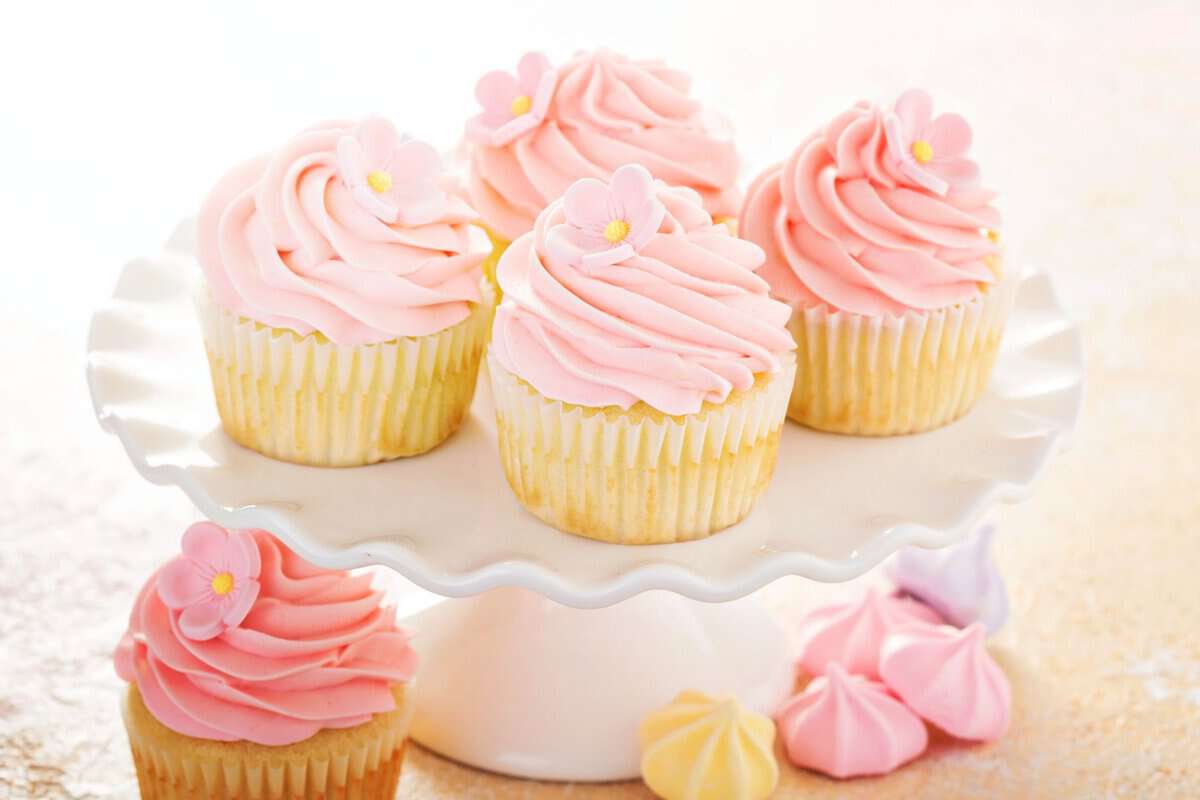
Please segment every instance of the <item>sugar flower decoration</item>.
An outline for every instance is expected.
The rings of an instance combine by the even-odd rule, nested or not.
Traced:
[[[555,226],[547,235],[546,246],[552,257],[577,267],[593,269],[618,263],[632,256],[646,245],[658,230],[666,214],[666,208],[656,195],[655,183],[649,172],[641,165],[631,164],[617,168],[608,184],[592,177],[578,180],[568,188],[563,197],[564,223]]]
[[[340,138],[337,144],[337,168],[340,177],[359,205],[381,221],[390,224],[418,225],[432,222],[444,213],[448,200],[441,184],[443,166],[437,151],[427,143],[400,136],[389,121],[373,116],[361,122],[347,135]]]
[[[168,608],[180,612],[178,623],[182,634],[191,640],[206,641],[238,627],[247,615],[258,596],[261,565],[259,550],[252,536],[245,531],[228,531],[211,522],[201,522],[189,527],[182,537],[182,553],[163,568],[157,583],[158,596]]]
[[[556,73],[545,56],[536,52],[529,52],[518,61],[516,77],[505,71],[493,71],[484,75],[476,84],[475,95],[484,110],[468,122],[467,131],[471,138],[481,143],[500,148],[538,126],[544,119],[555,88]]]
[[[901,173],[916,185],[942,197],[952,190],[969,188],[979,180],[978,166],[965,157],[972,141],[971,129],[964,118],[956,114],[943,114],[933,118],[933,100],[927,92],[913,89],[902,94],[884,118],[888,154]]]

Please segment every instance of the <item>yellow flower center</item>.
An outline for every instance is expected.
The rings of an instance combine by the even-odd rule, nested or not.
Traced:
[[[510,110],[513,116],[519,116],[529,112],[532,106],[532,100],[530,96],[526,95],[519,95],[513,99],[510,106]]]
[[[234,587],[234,577],[228,572],[221,572],[214,576],[211,582],[211,586],[214,592],[218,595],[224,596],[231,592]]]
[[[367,177],[367,183],[375,192],[381,194],[388,191],[392,185],[392,177],[389,172],[380,170],[371,172]]]
[[[914,157],[917,162],[923,164],[927,163],[932,160],[934,154],[932,146],[928,141],[922,140],[918,140],[913,142],[911,150]]]
[[[998,243],[1000,238],[1000,234],[998,230],[994,229],[988,229],[986,233],[988,239],[994,243]]]
[[[629,232],[630,228],[629,224],[623,220],[613,220],[607,224],[604,230],[604,238],[609,242],[615,244],[625,239]]]

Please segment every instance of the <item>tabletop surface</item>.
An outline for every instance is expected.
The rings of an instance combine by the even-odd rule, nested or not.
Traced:
[[[815,123],[858,94],[874,96],[902,79],[965,98],[986,179],[1001,190],[1011,253],[1052,270],[1069,310],[1082,324],[1089,363],[1087,398],[1074,446],[1053,463],[1028,503],[998,510],[997,559],[1012,592],[1012,620],[990,645],[1014,684],[1013,730],[994,746],[963,747],[936,740],[926,757],[886,778],[838,783],[785,766],[779,797],[1180,797],[1200,795],[1200,500],[1199,415],[1200,164],[1195,155],[1199,65],[1200,9],[1195,3],[1089,4],[1086,17],[1066,3],[1031,3],[997,18],[968,3],[950,12],[912,2],[866,31],[850,10],[820,9],[762,33],[767,4],[689,16],[687,43],[672,43],[664,55],[682,67],[703,60],[730,35],[753,42],[734,73],[708,77],[704,87],[740,122],[753,169],[784,153]],[[147,485],[130,468],[117,442],[101,433],[91,416],[81,367],[87,311],[108,293],[122,259],[155,248],[212,179],[193,164],[166,182],[155,164],[130,158],[129,140],[159,157],[176,124],[216,125],[212,120],[174,119],[165,97],[161,128],[113,131],[99,116],[86,144],[71,144],[53,123],[39,149],[31,134],[72,108],[23,95],[4,109],[0,140],[14,132],[19,147],[0,206],[15,238],[3,268],[5,334],[0,341],[0,691],[0,797],[131,797],[133,771],[115,703],[120,687],[110,661],[136,591],[150,570],[169,555],[195,512],[180,492]],[[412,747],[400,795],[407,798],[649,798],[640,783],[592,786],[531,783],[484,774]],[[783,578],[764,591],[764,600],[792,620],[805,605],[849,590]],[[60,157],[111,181],[62,200],[33,178]],[[471,66],[471,75],[509,53],[517,22],[507,18]],[[184,58],[198,46],[178,38],[148,45],[155,59]],[[105,198],[115,174],[128,175],[128,209]],[[72,236],[62,236],[61,215],[72,203],[85,220]],[[228,140],[217,137],[209,170],[232,159]],[[136,50],[113,56],[119,70],[139,57]],[[844,57],[857,48],[872,53],[870,62]]]

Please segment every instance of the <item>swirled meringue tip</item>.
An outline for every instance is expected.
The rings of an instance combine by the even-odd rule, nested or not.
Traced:
[[[767,256],[762,272],[775,294],[798,308],[818,306],[869,316],[894,315],[945,308],[971,301],[999,278],[999,214],[991,204],[995,194],[981,187],[978,166],[967,157],[973,133],[959,114],[933,115],[933,99],[923,90],[909,90],[888,106],[859,102],[803,141],[784,161],[763,171],[751,184],[738,220],[739,234],[762,246]]]
[[[788,700],[776,714],[780,735],[789,759],[796,766],[818,771],[836,778],[847,778],[888,773],[923,753],[929,740],[926,726],[916,714],[893,696],[883,684],[859,675],[850,675],[839,663],[831,662],[824,674],[810,682],[804,691]]]
[[[357,345],[432,334],[456,325],[480,302],[481,264],[488,251],[472,238],[472,222],[478,218],[445,172],[439,154],[428,144],[400,135],[390,121],[372,116],[357,122],[325,122],[308,128],[271,153],[239,165],[221,179],[203,203],[198,216],[198,260],[217,304],[244,318],[305,335],[316,331],[338,344]]]
[[[799,665],[810,677],[826,674],[830,664],[838,664],[851,673],[874,678],[879,678],[879,656],[882,643],[890,633],[913,623],[937,624],[942,621],[935,611],[914,600],[889,594],[873,586],[854,600],[820,607],[808,613],[800,622],[798,628]]]
[[[898,589],[935,609],[944,620],[960,628],[977,621],[983,623],[989,635],[998,631],[1007,619],[1009,608],[1008,596],[1004,580],[990,554],[996,527],[986,524],[958,545],[940,549],[902,548],[886,563],[885,572]]]
[[[790,307],[769,297],[767,284],[755,273],[764,255],[757,246],[732,236],[724,225],[715,224],[694,190],[654,180],[644,166],[633,164],[618,168],[608,180],[588,178],[577,181],[539,215],[534,230],[511,243],[498,264],[497,278],[505,296],[493,324],[493,352],[500,364],[548,398],[586,407],[631,407],[639,401],[666,415],[696,414],[705,403],[723,404],[732,391],[752,388],[756,375],[779,373],[782,355],[796,347],[786,327]]]
[[[1001,737],[1009,727],[1012,701],[1011,687],[1003,671],[988,652],[985,645],[985,628],[980,622],[961,630],[948,626],[914,625],[889,634],[881,649],[880,672],[883,682],[908,706],[923,718],[952,736],[966,740],[993,741]]]
[[[181,554],[152,575],[140,591],[114,659],[118,676],[135,685],[148,711],[166,727],[185,736],[218,741],[248,741],[265,745],[286,745],[307,739],[322,729],[354,727],[397,707],[391,686],[408,682],[414,676],[418,659],[409,644],[409,634],[395,625],[395,609],[381,605],[382,593],[371,589],[371,575],[323,569],[308,563],[264,530],[227,530],[206,521],[193,526],[184,535]]]
[[[769,718],[746,709],[731,697],[713,697],[697,691],[684,691],[665,707],[647,715],[638,727],[642,752],[641,768],[644,781],[655,794],[665,800],[762,800],[773,792],[778,782],[779,772],[774,752],[775,726]]]
[[[469,193],[488,228],[510,242],[529,230],[544,207],[564,192],[578,178],[605,176],[624,163],[638,162],[670,184],[690,187],[700,194],[702,205],[713,215],[734,217],[742,197],[737,185],[739,162],[727,120],[690,96],[691,78],[659,61],[631,59],[604,49],[580,53],[557,67],[541,53],[527,53],[518,63],[514,74],[501,70],[487,73],[479,79],[474,92],[482,110],[465,125],[469,152]]]

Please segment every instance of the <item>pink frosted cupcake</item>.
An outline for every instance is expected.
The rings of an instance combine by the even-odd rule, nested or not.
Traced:
[[[773,294],[794,307],[789,326],[798,344],[796,381],[789,408],[791,419],[821,430],[867,435],[889,435],[923,431],[951,422],[967,412],[987,385],[1010,308],[1013,281],[1003,281],[997,230],[1001,217],[991,204],[995,193],[980,187],[978,166],[967,158],[972,132],[963,117],[948,113],[934,118],[930,95],[916,89],[903,94],[891,108],[859,103],[804,141],[787,160],[766,170],[751,185],[738,222],[741,234],[765,249],[767,260],[760,274],[770,282]]]
[[[741,195],[736,183],[739,163],[728,125],[690,96],[690,77],[659,62],[632,60],[605,50],[580,53],[556,69],[541,53],[529,53],[519,61],[515,76],[501,71],[487,73],[474,90],[483,110],[466,127],[469,156],[469,196],[493,242],[494,250],[484,269],[490,272],[510,242],[531,229],[538,214],[576,180],[585,177],[607,178],[618,166],[637,162],[668,184],[690,187],[699,193],[705,209],[718,220],[736,217]]]
[[[354,466],[423,453],[449,438],[465,417],[472,398],[495,304],[491,282],[483,280],[481,265],[489,247],[472,223],[477,216],[457,195],[433,147],[401,136],[387,120],[372,117],[357,123],[327,122],[305,130],[272,153],[239,165],[220,180],[202,206],[198,221],[198,257],[208,285],[198,299],[217,407],[226,433],[240,444],[277,459],[317,466]]]
[[[610,542],[628,544],[665,543],[705,537],[742,519],[771,480],[792,381],[794,344],[786,329],[787,305],[769,298],[767,284],[753,272],[762,262],[762,250],[714,223],[695,190],[657,183],[641,165],[626,165],[606,181],[582,178],[539,216],[533,231],[518,238],[501,259],[497,275],[505,296],[496,313],[488,361],[496,407],[501,458],[510,485],[526,509],[563,531]]]
[[[394,609],[381,607],[381,593],[370,589],[371,576],[322,569],[309,564],[264,531],[229,531],[204,521],[183,534],[182,554],[154,573],[139,594],[115,658],[117,673],[130,684],[121,704],[142,798],[207,798],[393,797],[398,783],[412,705],[406,689],[416,670],[416,657],[394,619]]]

